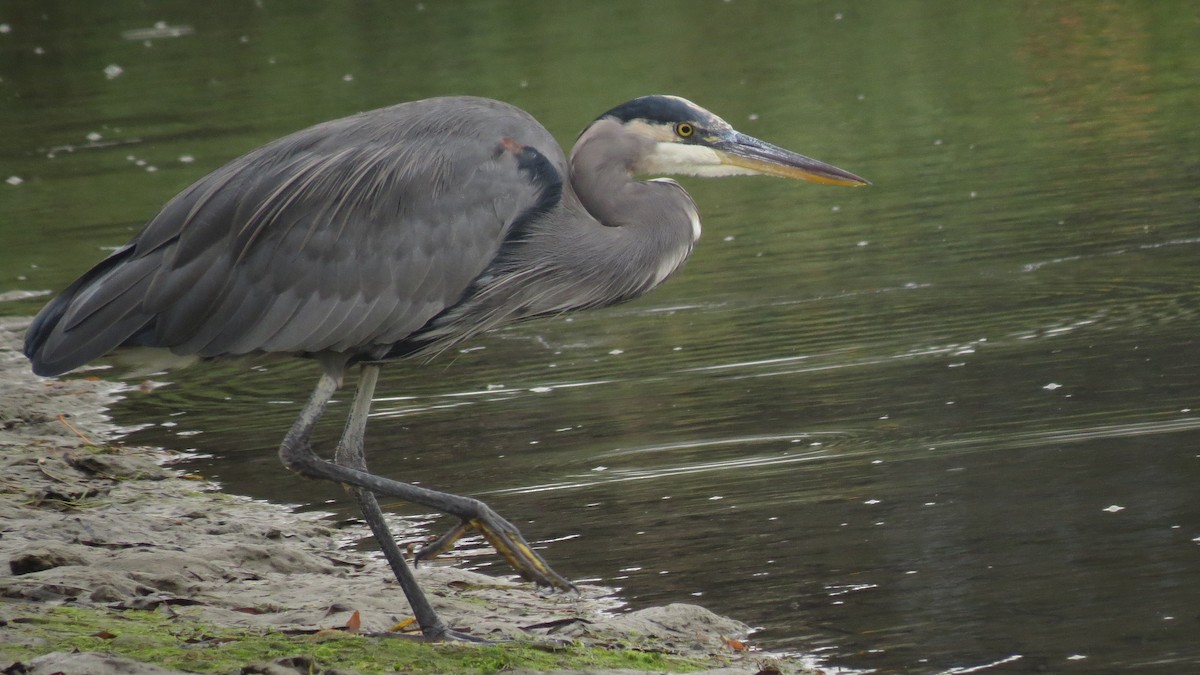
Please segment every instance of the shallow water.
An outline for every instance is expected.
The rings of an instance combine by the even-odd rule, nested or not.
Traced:
[[[1200,370],[1195,256],[1200,248],[1199,11],[1190,3],[748,3],[627,3],[618,8],[504,3],[355,9],[268,3],[197,9],[186,3],[89,5],[67,13],[39,7],[0,14],[0,118],[6,131],[0,189],[0,294],[57,289],[126,238],[174,192],[245,150],[309,123],[406,99],[460,92],[502,97],[534,112],[566,144],[597,113],[626,98],[658,90],[686,95],[755,135],[867,176],[875,185],[853,191],[766,179],[684,180],[704,214],[705,235],[688,267],[664,287],[631,305],[498,330],[431,364],[400,364],[384,371],[367,442],[374,471],[484,498],[539,542],[560,573],[620,586],[632,605],[691,600],[758,625],[765,645],[820,653],[830,664],[907,672],[1119,670],[1181,672],[1200,666],[1200,498]],[[172,375],[173,385],[133,396],[116,412],[123,423],[149,425],[133,439],[208,453],[194,467],[240,493],[343,512],[340,489],[295,479],[279,467],[273,451],[317,377],[311,363],[268,362],[257,366],[206,365]],[[321,442],[335,441],[349,394],[341,395],[320,430]],[[487,551],[465,548],[466,564],[506,572]],[[44,297],[0,304],[7,314],[32,314]],[[396,503],[393,510],[429,521],[428,514]]]

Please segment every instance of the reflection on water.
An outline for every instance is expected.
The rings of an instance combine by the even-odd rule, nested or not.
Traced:
[[[367,442],[375,471],[451,491],[480,495],[542,545],[559,572],[619,586],[632,605],[693,600],[761,626],[766,645],[819,653],[831,663],[906,672],[1123,670],[1181,672],[1200,665],[1196,609],[1200,604],[1200,361],[1197,357],[1199,217],[1196,10],[1189,3],[935,3],[850,6],[814,3],[780,12],[778,4],[628,4],[621,12],[497,3],[475,14],[403,7],[345,10],[268,6],[225,14],[169,3],[153,18],[133,9],[82,17],[4,15],[0,118],[17,142],[2,154],[20,185],[0,185],[2,292],[60,288],[188,182],[257,144],[317,120],[423,95],[471,92],[509,99],[535,112],[564,141],[601,109],[652,90],[686,94],[753,134],[860,172],[875,182],[868,190],[841,190],[754,179],[687,182],[704,215],[705,233],[694,259],[670,284],[635,304],[498,330],[431,364],[398,364],[384,371]],[[116,411],[122,422],[152,424],[133,439],[208,453],[195,467],[241,493],[347,513],[340,489],[291,477],[277,465],[274,450],[317,377],[312,363],[267,361],[256,365],[203,365],[172,376],[172,385],[132,396]],[[120,36],[162,20],[193,32],[144,44]],[[349,402],[343,392],[318,430],[319,443],[333,444]],[[462,562],[506,575],[505,567],[476,541]],[[446,524],[401,503],[389,506],[435,534]],[[37,300],[3,305],[7,313],[33,313]]]

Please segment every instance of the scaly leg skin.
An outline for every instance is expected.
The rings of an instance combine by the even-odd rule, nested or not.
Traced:
[[[347,491],[352,495],[406,596],[424,638],[431,641],[438,641],[446,639],[469,639],[469,637],[449,630],[431,606],[408,567],[387,525],[382,511],[374,494],[364,489],[344,485]],[[367,415],[378,374],[378,367],[370,369],[363,367],[354,403],[343,434],[335,451],[334,461],[339,465],[367,472],[363,444]]]
[[[306,477],[335,481],[356,489],[353,493],[410,603],[424,634],[428,639],[465,638],[448,630],[428,603],[406,564],[387,527],[376,499],[375,494],[399,498],[456,516],[482,533],[522,577],[537,584],[567,591],[575,591],[574,585],[556,572],[527,544],[516,528],[478,500],[436,491],[374,475],[366,471],[362,445],[368,411],[379,368],[378,364],[364,365],[353,411],[339,445],[336,463],[322,459],[313,452],[309,440],[316,422],[339,386],[344,372],[344,363],[327,363],[316,388],[280,447],[280,458],[286,467]],[[451,538],[448,534],[437,541],[447,547],[463,534],[459,532]]]

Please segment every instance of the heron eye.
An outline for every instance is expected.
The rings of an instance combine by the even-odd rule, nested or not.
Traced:
[[[691,124],[684,122],[676,125],[676,132],[680,137],[685,138],[691,137],[694,133],[695,129]]]

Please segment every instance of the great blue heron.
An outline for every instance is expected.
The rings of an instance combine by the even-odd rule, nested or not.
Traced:
[[[25,351],[38,375],[59,375],[116,350],[139,350],[203,359],[265,353],[301,355],[317,361],[323,370],[316,388],[280,445],[283,465],[304,476],[342,482],[353,493],[428,639],[454,637],[427,602],[386,525],[375,495],[401,498],[460,518],[458,526],[416,554],[416,559],[443,552],[468,531],[479,531],[524,579],[559,589],[574,589],[529,546],[515,527],[479,501],[369,474],[362,447],[368,412],[383,361],[434,353],[504,322],[627,301],[657,286],[681,267],[701,233],[695,202],[671,179],[635,180],[639,174],[678,174],[710,177],[765,174],[851,187],[868,183],[853,174],[741,134],[709,111],[677,96],[647,96],[624,103],[598,117],[580,135],[568,159],[544,127],[524,111],[499,101],[467,97],[439,98],[405,103],[320,124],[267,144],[207,175],[168,202],[136,237],[79,278],[38,314],[26,336]],[[352,363],[361,368],[356,397],[332,461],[321,458],[309,446],[312,429]]]

